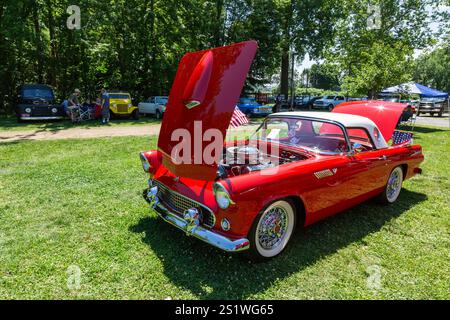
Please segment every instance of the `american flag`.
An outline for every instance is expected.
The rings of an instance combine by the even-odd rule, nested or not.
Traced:
[[[394,132],[392,138],[393,145],[397,145],[412,141],[413,134],[409,132],[395,131]]]
[[[230,122],[230,126],[234,128],[236,128],[240,126],[241,125],[249,123],[249,121],[248,119],[242,111],[241,111],[236,105]]]

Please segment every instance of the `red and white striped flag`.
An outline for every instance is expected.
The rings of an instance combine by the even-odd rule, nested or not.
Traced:
[[[241,125],[249,123],[249,121],[248,119],[242,111],[236,106],[233,113],[230,123],[230,126],[234,128],[236,128],[240,126]]]

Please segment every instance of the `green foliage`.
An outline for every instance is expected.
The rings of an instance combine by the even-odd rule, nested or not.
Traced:
[[[336,90],[340,85],[340,71],[337,65],[328,63],[321,64],[315,64],[311,66],[310,70],[307,70],[309,78],[309,82],[313,87],[328,90],[332,90],[332,89]]]
[[[363,94],[368,94],[373,97],[385,87],[396,84],[402,83],[408,81],[411,77],[411,68],[412,64],[411,60],[407,58],[410,53],[410,49],[400,44],[395,44],[392,46],[379,42],[373,42],[371,46],[359,52],[360,58],[358,62],[349,66],[352,74],[344,78],[343,85],[343,89],[352,95]]]
[[[414,81],[445,92],[450,92],[450,46],[447,42],[430,53],[426,53],[420,56],[415,63],[415,71],[413,77]]]
[[[81,30],[69,30],[66,25],[68,6],[74,4],[68,0],[4,0],[0,6],[0,112],[11,111],[16,87],[24,83],[47,83],[56,88],[58,97],[63,100],[76,87],[81,89],[85,98],[96,97],[100,87],[128,90],[137,99],[151,95],[168,94],[178,63],[184,53],[251,39],[258,40],[259,50],[246,83],[246,91],[254,91],[270,81],[273,75],[280,71],[280,91],[287,94],[289,75],[289,52],[294,50],[296,59],[301,60],[307,52],[312,59],[326,58],[327,63],[314,73],[316,86],[326,89],[334,89],[344,74],[346,90],[353,93],[366,94],[410,76],[409,59],[414,49],[426,47],[436,35],[425,28],[431,15],[442,26],[437,32],[449,36],[448,15],[435,15],[426,8],[436,8],[440,1],[422,0],[386,0],[382,1],[356,0],[249,0],[242,1],[226,0],[78,0],[77,4],[81,10]],[[381,5],[381,28],[367,31],[368,3]],[[443,80],[432,79],[432,66],[426,67],[421,62],[421,68],[427,68],[427,83],[442,83]]]
[[[436,3],[428,0],[416,1],[385,0],[381,1],[357,0],[343,1],[346,12],[345,18],[339,22],[335,46],[329,49],[327,56],[328,60],[337,62],[345,73],[343,85],[343,89],[353,94],[367,94],[373,97],[381,88],[400,83],[411,78],[411,62],[414,49],[420,49],[432,43],[433,35],[428,26],[430,15],[427,5],[433,7]],[[368,5],[375,5],[379,7],[380,14],[376,20],[368,20],[374,16]],[[375,21],[371,26],[369,21]]]

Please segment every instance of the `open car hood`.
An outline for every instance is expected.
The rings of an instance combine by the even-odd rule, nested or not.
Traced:
[[[372,100],[367,101],[359,101],[345,102],[338,105],[331,112],[357,115],[365,117],[373,121],[377,126],[386,141],[390,140],[397,125],[401,115],[407,106],[406,104],[400,103]]]
[[[215,139],[211,137],[210,132],[215,138],[219,132],[222,138],[219,144],[223,145],[225,135],[248,72],[256,52],[257,46],[256,41],[248,41],[233,45],[185,54],[181,60],[171,89],[159,136],[158,147],[162,154],[162,162],[164,166],[177,176],[201,180],[215,180],[218,161],[222,155],[222,151],[214,155],[214,160],[204,158],[203,153]]]

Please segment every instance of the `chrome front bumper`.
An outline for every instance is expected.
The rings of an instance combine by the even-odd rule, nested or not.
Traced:
[[[211,245],[228,252],[237,252],[249,249],[250,244],[249,240],[245,238],[242,238],[235,240],[230,239],[211,230],[203,227],[193,219],[188,218],[186,219],[181,217],[175,213],[171,212],[168,208],[161,203],[158,198],[158,190],[156,186],[144,190],[143,194],[144,198],[163,220],[184,231],[189,236],[193,236]],[[188,214],[187,212],[185,218]]]
[[[20,119],[23,120],[58,120],[63,119],[63,116],[41,116],[43,117],[37,116],[32,116],[28,117],[20,116]]]

